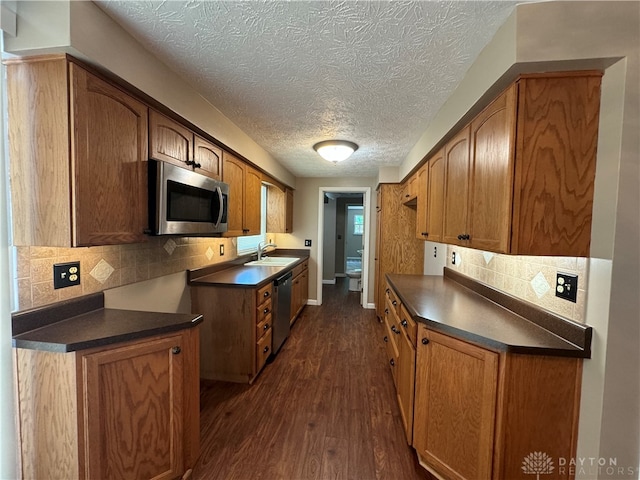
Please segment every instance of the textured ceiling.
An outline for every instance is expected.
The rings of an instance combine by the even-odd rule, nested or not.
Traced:
[[[482,49],[511,12],[517,2],[451,1],[293,1],[107,1],[97,1],[99,6],[135,37],[150,51],[168,65],[295,175],[301,177],[348,176],[376,176],[380,166],[395,166],[401,163]],[[352,157],[338,165],[323,160],[311,149],[314,143],[328,139],[347,139],[361,146]]]

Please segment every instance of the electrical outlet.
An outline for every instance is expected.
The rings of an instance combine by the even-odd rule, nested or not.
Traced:
[[[80,262],[77,261],[53,265],[54,283],[54,289],[64,288],[80,284]]]
[[[434,258],[437,258],[437,246],[434,246]]]
[[[224,256],[224,245],[222,244],[220,244],[219,248],[219,252],[220,256]]]
[[[452,254],[451,261],[452,265],[455,265],[457,260],[457,257],[456,252],[453,252]]]
[[[576,303],[577,301],[578,280],[578,276],[576,275],[557,272],[556,290],[555,295],[560,298]]]
[[[310,239],[305,239],[305,244],[304,242],[305,247],[311,247],[312,244],[312,240]]]

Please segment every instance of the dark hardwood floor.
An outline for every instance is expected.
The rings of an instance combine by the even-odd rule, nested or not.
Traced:
[[[267,365],[252,386],[219,382],[203,382],[201,389],[201,455],[193,471],[194,479],[283,480],[312,479],[402,480],[427,479],[428,475],[417,463],[414,451],[407,445],[396,400],[394,387],[381,340],[382,325],[377,322],[374,310],[364,310],[358,304],[359,294],[347,291],[347,281],[340,279],[336,285],[325,285],[323,293],[324,303],[321,307],[307,306],[293,327],[291,334],[273,363]]]

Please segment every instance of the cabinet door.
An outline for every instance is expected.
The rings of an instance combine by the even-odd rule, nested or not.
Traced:
[[[225,151],[223,154],[223,181],[229,185],[228,206],[228,230],[224,235],[233,237],[243,235],[244,175],[244,163],[232,155]]]
[[[469,221],[470,247],[504,253],[509,252],[511,217],[513,190],[514,148],[516,104],[516,85],[512,86],[502,94],[475,118],[471,124],[471,168],[469,210]]]
[[[416,355],[415,348],[406,332],[401,329],[401,333],[397,337],[398,356],[397,375],[397,395],[398,403],[408,444],[412,445],[413,433],[414,391]]]
[[[193,140],[194,134],[187,128],[175,121],[159,113],[154,110],[150,110],[150,132],[149,137],[150,157],[154,159],[171,163],[183,167],[188,168],[187,162],[191,161]]]
[[[182,443],[183,419],[183,335],[175,335],[82,356],[85,442],[85,464],[86,478],[115,479],[137,479],[141,478],[170,479],[180,477],[184,472]]]
[[[427,204],[428,212],[426,216],[427,220],[427,224],[428,240],[441,243],[443,235],[444,194],[445,182],[445,172],[444,149],[442,149],[429,160],[428,165],[429,170],[428,177],[428,199]]]
[[[416,185],[417,190],[416,221],[416,238],[423,240],[429,240],[428,219],[428,210],[429,206],[428,199],[428,190],[429,184],[428,180],[429,170],[428,164],[426,164],[417,172]]]
[[[491,478],[497,386],[498,354],[429,330],[420,324],[418,335],[415,393],[414,432],[414,447],[425,462],[446,478],[479,480]]]
[[[218,180],[222,180],[222,150],[215,145],[195,134],[194,139],[193,148],[194,152],[193,157],[195,164],[194,166],[196,171],[209,177]]]
[[[467,226],[468,193],[469,179],[469,126],[467,126],[445,146],[445,193],[443,242],[449,244],[466,245],[465,239],[458,237],[466,234]]]
[[[261,198],[262,176],[260,172],[251,167],[246,164],[245,173],[244,218],[243,231],[244,235],[259,235],[261,230]]]
[[[74,194],[72,198],[75,214],[73,246],[86,246],[140,242],[145,241],[144,230],[148,225],[146,179],[148,118],[147,107],[112,85],[90,74],[75,64],[70,64],[73,110],[72,121]]]

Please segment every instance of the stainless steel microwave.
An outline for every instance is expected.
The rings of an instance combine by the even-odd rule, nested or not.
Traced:
[[[149,213],[150,233],[156,235],[212,236],[227,231],[228,227],[227,217],[229,188],[228,184],[212,179],[199,173],[164,162],[151,159],[148,163],[149,171]]]

